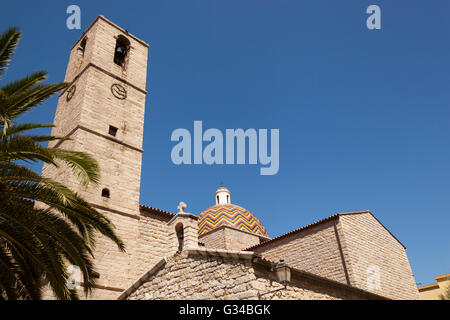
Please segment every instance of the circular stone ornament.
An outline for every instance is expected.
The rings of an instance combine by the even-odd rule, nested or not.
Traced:
[[[127,92],[125,88],[121,85],[117,83],[116,83],[111,86],[111,91],[113,95],[117,98],[122,100],[127,98]]]
[[[71,100],[74,95],[76,91],[76,85],[72,85],[67,91],[66,102],[67,100],[67,102]]]

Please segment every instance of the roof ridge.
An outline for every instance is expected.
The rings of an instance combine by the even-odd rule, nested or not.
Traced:
[[[362,211],[346,212],[335,213],[337,214],[335,215],[346,215],[355,214],[370,213],[372,214],[373,213],[369,210],[364,210]]]

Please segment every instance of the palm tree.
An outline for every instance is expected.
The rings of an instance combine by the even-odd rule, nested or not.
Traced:
[[[0,299],[38,299],[42,297],[43,285],[47,283],[58,299],[78,299],[77,292],[69,285],[67,268],[69,264],[78,266],[83,277],[84,294],[89,294],[95,283],[96,274],[93,262],[96,236],[98,232],[115,242],[120,250],[124,252],[124,245],[114,231],[114,227],[110,221],[74,192],[60,183],[44,177],[28,168],[25,164],[40,161],[52,166],[66,165],[75,175],[82,186],[97,184],[99,179],[97,162],[90,156],[85,153],[45,147],[42,143],[67,138],[43,135],[30,135],[30,130],[53,127],[52,126],[33,123],[16,124],[16,118],[35,107],[51,96],[67,86],[67,83],[53,84],[41,84],[46,78],[46,72],[40,71],[0,87]],[[0,81],[6,70],[21,36],[20,30],[12,28],[0,35]]]

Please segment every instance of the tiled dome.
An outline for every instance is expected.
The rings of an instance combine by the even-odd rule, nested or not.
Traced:
[[[269,236],[265,228],[259,220],[249,211],[239,206],[231,204],[218,204],[207,209],[200,213],[198,222],[199,224],[199,235],[201,235],[218,228],[222,226],[227,226],[251,233],[267,237]]]

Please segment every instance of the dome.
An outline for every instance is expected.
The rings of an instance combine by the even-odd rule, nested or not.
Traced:
[[[268,233],[262,223],[249,211],[239,206],[232,204],[217,204],[207,209],[200,213],[198,222],[199,226],[199,235],[201,235],[218,228],[222,226],[228,226],[240,230],[266,237],[268,237]]]

